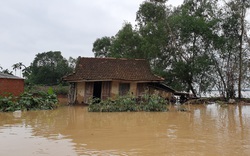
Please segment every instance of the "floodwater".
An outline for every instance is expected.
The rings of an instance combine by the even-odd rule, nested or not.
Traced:
[[[111,155],[116,156],[122,155],[123,156],[149,156],[153,155],[162,156],[227,156],[245,156],[250,155],[250,106],[235,106],[231,105],[224,107],[215,104],[210,105],[201,105],[187,106],[191,112],[178,112],[173,106],[169,112],[134,112],[112,113],[92,113],[87,111],[87,107],[76,106],[72,107],[61,107],[55,110],[49,111],[38,111],[5,113],[0,113],[0,156],[14,156],[18,155],[31,156],[35,155],[40,156],[50,155],[57,156],[71,156],[82,155],[107,156]]]

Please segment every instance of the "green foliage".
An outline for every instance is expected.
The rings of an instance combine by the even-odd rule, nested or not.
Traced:
[[[33,94],[36,94],[42,91],[43,92],[50,92],[50,94],[52,93],[58,95],[67,95],[69,90],[69,86],[67,85],[60,84],[58,85],[53,86],[39,85],[31,85],[33,86],[29,85],[29,86],[25,88],[25,91],[29,92]]]
[[[167,101],[163,98],[160,96],[156,94],[152,94],[152,95],[145,94],[142,98],[142,99],[139,103],[142,110],[145,111],[167,111],[167,106],[166,108]]]
[[[26,75],[29,82],[29,83],[33,84],[37,84],[52,85],[58,84],[61,82],[61,78],[67,74],[72,72],[73,70],[71,66],[73,65],[76,60],[70,58],[69,62],[62,56],[60,51],[48,51],[50,52],[38,53],[36,56],[30,67],[28,67],[26,71],[27,71]]]
[[[99,38],[93,43],[93,47],[92,51],[95,52],[95,57],[106,57],[110,56],[110,48],[112,41],[112,36],[111,38],[109,37],[104,36],[106,37]]]
[[[67,95],[69,91],[69,86],[68,85],[64,85],[60,84],[61,85],[58,85],[54,87],[53,88],[54,91],[56,95]]]
[[[5,112],[10,111],[14,111],[19,108],[20,108],[14,101],[15,99],[11,96],[7,96],[9,97],[0,97],[0,111]]]
[[[112,42],[112,46],[110,46],[110,56],[118,58],[142,58],[144,57],[141,52],[140,49],[141,49],[141,45],[142,39],[137,31],[133,29],[133,26],[129,23],[125,23],[121,30],[120,29],[114,38],[113,38]]]
[[[99,38],[94,42],[92,51],[94,52],[96,57],[111,57],[122,58],[120,57],[127,58],[141,58],[149,60],[149,62],[155,65],[154,67],[157,71],[158,67],[162,68],[160,69],[164,68],[162,64],[169,64],[168,60],[171,56],[165,47],[167,45],[168,39],[167,35],[168,31],[166,28],[166,8],[163,1],[157,1],[153,2],[145,2],[141,4],[136,18],[137,25],[134,27],[129,23],[124,23],[123,27],[119,30],[115,36],[109,37],[104,37],[100,39]],[[159,58],[165,59],[164,61],[157,59]]]
[[[138,32],[141,37],[140,50],[142,54],[143,58],[149,60],[150,64],[151,64],[154,71],[159,70],[164,70],[166,66],[170,65],[170,61],[172,54],[172,50],[167,48],[170,42],[170,32],[167,21],[169,11],[166,6],[164,2],[156,1],[158,2],[153,2],[145,1],[140,5],[139,9],[136,14],[136,19]]]
[[[8,70],[10,69],[4,69],[0,68],[0,72],[3,73],[13,75],[13,72],[11,71]]]
[[[16,74],[16,70],[20,70],[20,77],[21,75],[21,71],[23,67],[25,69],[26,67],[22,62],[18,62],[18,63],[12,65],[14,72],[15,70],[15,76]],[[23,70],[24,74],[26,71],[26,70]],[[25,77],[25,74],[24,75]]]
[[[48,95],[53,95],[54,93],[53,89],[51,88],[53,87],[49,87],[48,92],[47,91]]]
[[[167,111],[167,105],[166,107],[167,102],[165,99],[155,94],[150,96],[145,94],[142,98],[143,99],[136,99],[135,97],[128,95],[124,96],[120,96],[115,99],[115,100],[108,99],[106,100],[100,101],[100,99],[93,99],[90,105],[89,106],[89,111],[92,112],[120,112],[133,111],[131,112],[140,111]]]
[[[96,56],[103,53],[108,54],[101,57],[113,57],[142,58],[148,60],[154,73],[165,78],[167,84],[175,89],[183,91],[190,91],[195,95],[200,95],[216,87],[227,98],[234,97],[236,91],[239,87],[238,97],[240,97],[241,84],[248,88],[250,77],[248,73],[249,69],[249,46],[250,42],[248,38],[249,27],[246,18],[246,14],[250,6],[250,1],[234,0],[223,1],[223,0],[208,1],[194,0],[185,0],[182,5],[175,7],[167,6],[165,0],[146,0],[140,5],[136,15],[136,24],[134,27],[129,23],[125,23],[115,36],[105,38],[109,42],[95,42],[93,50]]]
[[[106,100],[100,101],[100,99],[93,99],[93,100],[89,106],[89,111],[92,112],[117,112],[132,111],[136,111],[136,107],[135,100],[130,96],[120,96],[115,100],[108,99]]]
[[[189,45],[192,40],[191,35],[194,32],[193,27],[200,31],[200,29],[207,29],[204,20],[200,19],[195,20],[198,17],[190,17],[186,14],[182,15],[177,12],[171,14],[171,10],[169,10],[165,4],[165,1],[145,1],[140,5],[139,9],[136,14],[136,20],[137,24],[135,30],[130,23],[126,23],[118,32],[115,37],[112,37],[112,41],[104,48],[109,50],[109,56],[113,57],[140,58],[147,59],[151,65],[154,72],[160,76],[166,77],[169,81],[167,82],[170,86],[174,84],[184,84],[179,86],[181,90],[186,90],[192,88],[192,84],[195,78],[195,73],[189,74],[193,69],[191,65],[196,64],[193,60],[197,59],[195,57],[188,60],[183,60],[182,56],[184,51],[178,51],[178,47],[174,47],[177,42],[181,46]],[[180,62],[178,61],[183,61],[189,68],[181,73],[176,65]],[[103,44],[94,44],[93,49],[98,49],[98,47],[102,47],[103,50]],[[187,81],[181,77],[178,77],[179,75],[189,77],[188,81]],[[195,51],[192,49],[199,49],[195,46],[190,48],[186,50]],[[178,73],[171,71],[176,67]],[[205,65],[205,63],[202,67],[198,66],[200,71]],[[179,38],[174,35],[183,36],[185,37]],[[94,50],[95,54],[99,54],[99,52]],[[100,39],[96,39],[98,40],[94,43],[98,43]],[[202,28],[198,27],[202,24]],[[185,23],[190,21],[190,24]],[[195,26],[198,24],[201,23],[199,26]],[[176,83],[169,83],[170,81]]]
[[[53,109],[57,107],[57,101],[58,103],[57,97],[54,93],[49,90],[48,93],[44,92],[40,92],[35,95],[27,92],[23,93],[20,97],[15,97],[11,96],[7,97],[0,97],[0,111],[3,112],[13,111],[20,110],[49,110]]]

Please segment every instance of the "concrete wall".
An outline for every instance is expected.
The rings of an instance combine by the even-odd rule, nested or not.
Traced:
[[[78,84],[77,82],[76,91],[76,103],[79,104],[84,102],[85,90],[85,82],[79,82]]]
[[[3,96],[8,94],[9,93],[13,94],[14,96],[18,96],[24,92],[24,79],[15,79],[1,78],[0,81],[0,96]]]
[[[131,84],[130,82],[130,92],[132,95],[137,96],[136,93],[137,95],[137,83],[136,82],[132,82]]]
[[[85,82],[78,82],[76,88],[76,103],[79,104],[83,103],[84,101],[86,104],[88,99],[85,99],[86,94],[85,93]],[[119,94],[119,86],[120,82],[118,81],[112,81],[111,84],[110,98],[115,99]],[[153,88],[149,88],[149,94],[156,94],[154,93],[161,95],[162,97],[170,99],[172,95],[172,93],[163,91],[162,90],[158,90]],[[130,85],[130,93],[134,95],[135,96],[137,96],[137,82],[131,82]],[[90,97],[91,97],[91,95],[87,95]]]
[[[118,96],[116,95],[119,95],[119,82],[117,81],[112,81],[111,86],[111,98],[114,99]]]

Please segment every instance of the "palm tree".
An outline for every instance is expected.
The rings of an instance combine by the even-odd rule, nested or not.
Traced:
[[[17,69],[20,70],[20,78],[22,73],[21,71],[23,70],[21,70],[23,66],[25,68],[27,67],[21,62],[18,63],[16,63],[12,65],[13,69],[14,71],[15,69],[15,74],[16,76],[16,71]]]
[[[10,71],[7,69],[3,70],[2,69],[2,73],[13,75],[12,71]]]
[[[16,71],[18,68],[18,63],[12,65],[14,72],[15,70],[15,74],[16,76]]]

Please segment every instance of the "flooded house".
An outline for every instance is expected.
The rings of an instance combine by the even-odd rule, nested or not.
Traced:
[[[74,72],[71,74],[64,77],[63,80],[70,83],[69,104],[88,104],[91,98],[98,98],[102,100],[109,98],[115,99],[118,96],[122,96],[128,94],[130,94],[136,97],[140,97],[142,95],[146,92],[152,94],[156,92],[166,98],[170,98],[175,91],[164,84],[164,78],[153,74],[151,71],[149,63],[143,59],[136,59],[114,58],[89,58],[83,57],[79,59]]]
[[[0,71],[0,96],[6,96],[11,95],[18,96],[24,92],[24,79],[13,75],[2,73]]]

